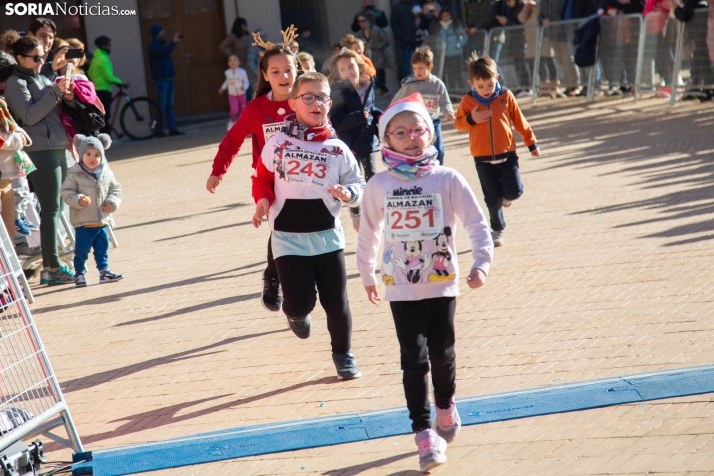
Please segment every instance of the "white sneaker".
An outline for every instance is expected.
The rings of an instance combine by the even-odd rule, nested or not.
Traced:
[[[432,428],[416,433],[415,440],[418,448],[419,456],[420,471],[425,473],[434,468],[446,462],[447,458],[445,454],[447,447],[447,442],[437,434]]]
[[[515,98],[520,98],[532,96],[532,90],[528,89],[524,89],[526,90],[522,90],[516,94]]]
[[[494,245],[494,247],[499,247],[504,245],[505,243],[505,230],[495,231],[496,230],[492,231],[492,238]]]
[[[503,200],[502,206],[505,207],[510,207],[512,203],[512,201],[504,199]]]
[[[461,423],[460,416],[456,407],[453,398],[448,409],[442,409],[435,405],[436,417],[434,421],[434,428],[438,435],[444,439],[448,443],[450,443],[456,439],[460,431]]]

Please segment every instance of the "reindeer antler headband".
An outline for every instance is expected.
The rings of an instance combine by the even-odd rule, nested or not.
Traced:
[[[283,39],[282,44],[276,44],[269,42],[264,42],[261,38],[260,33],[252,33],[254,41],[253,45],[261,47],[267,51],[281,46],[289,47],[290,43],[298,37],[296,33],[297,29],[292,25],[285,30],[281,32]],[[266,53],[261,51],[260,55],[261,57]]]

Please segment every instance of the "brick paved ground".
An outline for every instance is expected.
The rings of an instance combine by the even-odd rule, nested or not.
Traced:
[[[245,425],[404,405],[395,336],[387,304],[375,307],[366,302],[354,264],[355,233],[347,231],[349,290],[354,318],[353,346],[365,378],[345,384],[336,380],[322,310],[313,313],[314,336],[301,342],[288,331],[283,316],[266,312],[258,301],[268,230],[250,227],[249,153],[242,153],[214,197],[203,189],[221,132],[215,129],[202,134],[119,147],[109,153],[126,198],[117,216],[119,248],[110,251],[111,268],[128,276],[122,282],[98,287],[96,271],[89,271],[89,288],[35,288],[37,303],[31,306],[86,447],[93,449],[149,441]],[[469,292],[463,282],[457,317],[458,396],[471,396],[714,362],[714,161],[714,107],[684,102],[672,110],[661,101],[603,101],[590,105],[577,100],[522,105],[546,156],[536,159],[520,154],[526,194],[507,211],[507,246],[498,249],[487,288]],[[468,427],[448,451],[450,462],[437,474],[704,474],[714,472],[714,396],[700,396]],[[264,456],[161,472],[155,474],[321,474],[325,475],[410,474],[417,465],[412,437],[397,438]],[[446,126],[447,164],[459,169],[481,194],[465,136]],[[463,235],[458,238],[462,270],[470,265]],[[67,455],[54,444],[52,456]]]

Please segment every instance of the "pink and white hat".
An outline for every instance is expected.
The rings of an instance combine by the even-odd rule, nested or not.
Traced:
[[[422,117],[426,123],[432,135],[434,134],[434,127],[432,119],[420,93],[417,92],[393,103],[385,109],[379,120],[379,139],[383,141],[389,122],[398,114],[405,111],[410,111],[415,113]]]

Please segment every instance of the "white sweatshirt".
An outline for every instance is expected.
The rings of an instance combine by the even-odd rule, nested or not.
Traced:
[[[270,228],[273,232],[272,245],[275,258],[287,255],[314,256],[344,248],[344,235],[339,217],[343,203],[331,195],[326,189],[337,184],[343,185],[352,193],[352,199],[345,203],[351,207],[360,206],[365,182],[355,158],[345,143],[335,137],[322,142],[300,140],[281,132],[269,139],[264,148],[253,181],[253,196],[257,202],[261,198],[267,198],[271,203],[269,214]]]
[[[221,87],[221,90],[228,90],[228,94],[232,96],[239,96],[245,94],[250,85],[248,77],[245,69],[239,67],[234,71],[230,68],[225,71],[225,80]]]
[[[357,249],[357,265],[364,286],[376,285],[377,256],[383,232],[385,236],[384,252],[379,263],[383,282],[386,286],[385,301],[409,301],[459,295],[459,276],[457,252],[455,245],[456,217],[460,219],[469,237],[472,246],[473,268],[477,268],[488,274],[493,257],[493,244],[487,221],[469,185],[461,174],[452,168],[439,166],[432,169],[426,176],[408,181],[401,180],[385,171],[375,175],[367,184],[362,202],[362,212]]]

